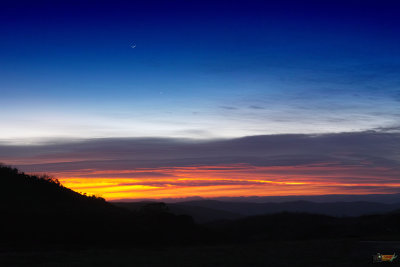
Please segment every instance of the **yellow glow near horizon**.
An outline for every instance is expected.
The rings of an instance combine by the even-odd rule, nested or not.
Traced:
[[[361,194],[378,193],[387,189],[400,187],[400,183],[394,183],[389,170],[385,170],[389,178],[384,182],[379,176],[383,168],[374,168],[367,170],[357,166],[336,167],[315,165],[309,166],[283,166],[262,167],[240,164],[235,165],[215,166],[181,167],[150,169],[120,170],[81,170],[59,173],[55,174],[63,185],[79,192],[101,196],[108,200],[125,199],[192,197],[190,196],[211,197],[262,196],[299,195],[344,194],[348,193],[355,194]],[[351,175],[358,179],[352,179],[344,178]],[[393,173],[393,177],[397,174]]]

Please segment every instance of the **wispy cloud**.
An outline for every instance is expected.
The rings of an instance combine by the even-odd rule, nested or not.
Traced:
[[[238,108],[237,107],[229,106],[220,106],[221,109],[230,110],[237,110]]]

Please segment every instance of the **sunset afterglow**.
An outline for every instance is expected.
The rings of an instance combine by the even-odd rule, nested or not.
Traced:
[[[33,1],[23,4],[11,0],[0,9],[1,36],[0,49],[0,163],[18,168],[27,173],[49,174],[60,180],[64,186],[83,193],[99,195],[108,200],[124,199],[241,196],[400,193],[400,41],[398,8],[394,1],[258,1],[114,1]]]
[[[261,167],[239,164],[237,165],[190,167],[151,169],[145,169],[118,171],[105,171],[87,170],[55,173],[55,177],[59,177],[62,184],[76,191],[101,196],[109,200],[127,199],[187,197],[193,196],[208,197],[227,196],[232,197],[257,195],[262,196],[297,195],[348,194],[359,194],[398,192],[400,185],[396,180],[397,173],[381,168],[366,168],[357,166],[337,167],[316,165],[289,167]],[[386,172],[386,178],[383,182],[380,176],[381,172]]]

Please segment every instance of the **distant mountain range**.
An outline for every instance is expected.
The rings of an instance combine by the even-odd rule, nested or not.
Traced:
[[[368,215],[371,214],[381,214],[390,212],[400,210],[400,203],[390,204],[363,201],[349,202],[335,202],[319,203],[307,201],[296,201],[277,203],[259,203],[237,202],[233,202],[210,200],[200,200],[198,201],[192,201],[177,203],[169,203],[170,211],[176,214],[186,214],[192,216],[196,222],[201,223],[209,222],[217,220],[231,220],[249,216],[271,214],[283,212],[298,212],[317,214],[340,217]]]
[[[273,214],[284,212],[305,213],[316,214],[339,217],[353,217],[374,214],[382,214],[395,211],[400,209],[400,203],[388,204],[373,202],[360,201],[352,202],[337,202],[319,203],[307,201],[296,201],[277,203],[270,202],[266,203],[233,202],[212,200],[198,200],[167,204],[170,212],[179,215],[183,214],[191,216],[198,223],[207,223],[220,220],[234,220],[250,216]],[[133,210],[149,202],[121,202],[113,204]]]

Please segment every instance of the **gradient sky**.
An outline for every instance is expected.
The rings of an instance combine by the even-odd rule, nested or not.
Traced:
[[[361,193],[397,192],[400,157],[396,145],[399,140],[400,122],[400,3],[396,1],[330,1],[118,1],[16,1],[0,2],[0,161],[33,172],[49,172],[74,189],[102,195],[109,199],[142,197],[187,196],[310,194],[346,192]],[[347,135],[369,136],[355,146],[348,145]],[[238,146],[243,137],[260,142],[259,146]],[[284,138],[280,146],[274,147],[273,138]],[[372,150],[369,137],[382,146]],[[221,151],[209,146],[223,143]],[[299,136],[307,139],[306,145],[298,141]],[[341,149],[330,149],[333,144]]]

